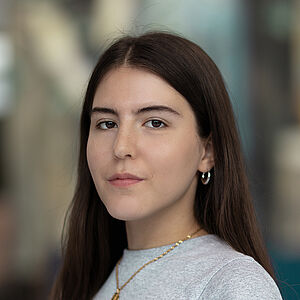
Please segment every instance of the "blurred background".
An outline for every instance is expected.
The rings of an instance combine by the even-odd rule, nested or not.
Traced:
[[[73,0],[0,0],[0,299],[46,299],[60,261],[60,239],[65,213],[73,194],[76,177],[76,163],[78,151],[79,118],[82,101],[89,77],[98,57],[114,38],[124,33],[140,34],[149,30],[167,30],[181,34],[199,44],[213,59],[220,68],[228,87],[240,129],[256,210],[279,282],[284,299],[300,299],[300,0],[294,0]]]

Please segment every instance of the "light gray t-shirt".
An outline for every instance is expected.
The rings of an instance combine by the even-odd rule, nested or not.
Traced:
[[[162,258],[150,264],[140,271],[120,292],[120,300],[151,299],[225,300],[245,299],[274,300],[282,299],[278,287],[266,271],[252,258],[234,250],[226,243],[213,234],[190,239],[181,244]],[[129,279],[132,274],[147,262],[161,254],[173,245],[168,245],[160,247],[142,250],[131,250],[125,249],[119,267],[119,282],[121,287]],[[94,298],[96,300],[110,300],[116,291],[116,278],[115,267],[107,280]]]

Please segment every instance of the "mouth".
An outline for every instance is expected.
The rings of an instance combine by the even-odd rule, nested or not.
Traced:
[[[118,173],[116,174],[115,174],[108,179],[108,182],[114,186],[119,187],[125,187],[127,186],[136,184],[144,180],[144,179],[132,174],[128,173]]]

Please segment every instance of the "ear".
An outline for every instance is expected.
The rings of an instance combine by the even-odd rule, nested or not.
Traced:
[[[199,162],[198,169],[199,171],[203,173],[211,170],[214,166],[214,151],[211,136],[210,134],[207,139],[201,139],[201,146],[202,154]]]

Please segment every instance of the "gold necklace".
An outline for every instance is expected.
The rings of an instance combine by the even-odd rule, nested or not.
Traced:
[[[119,265],[122,258],[122,256],[119,260],[116,265],[116,277],[117,289],[111,300],[118,300],[119,298],[120,292],[133,278],[136,275],[144,268],[151,263],[161,258],[174,249],[178,246],[185,241],[189,239],[194,235],[200,231],[202,229],[199,229],[190,235],[188,235],[182,240],[177,241],[174,245],[167,250],[165,252],[146,263],[135,272],[121,287],[119,287],[118,268]]]

